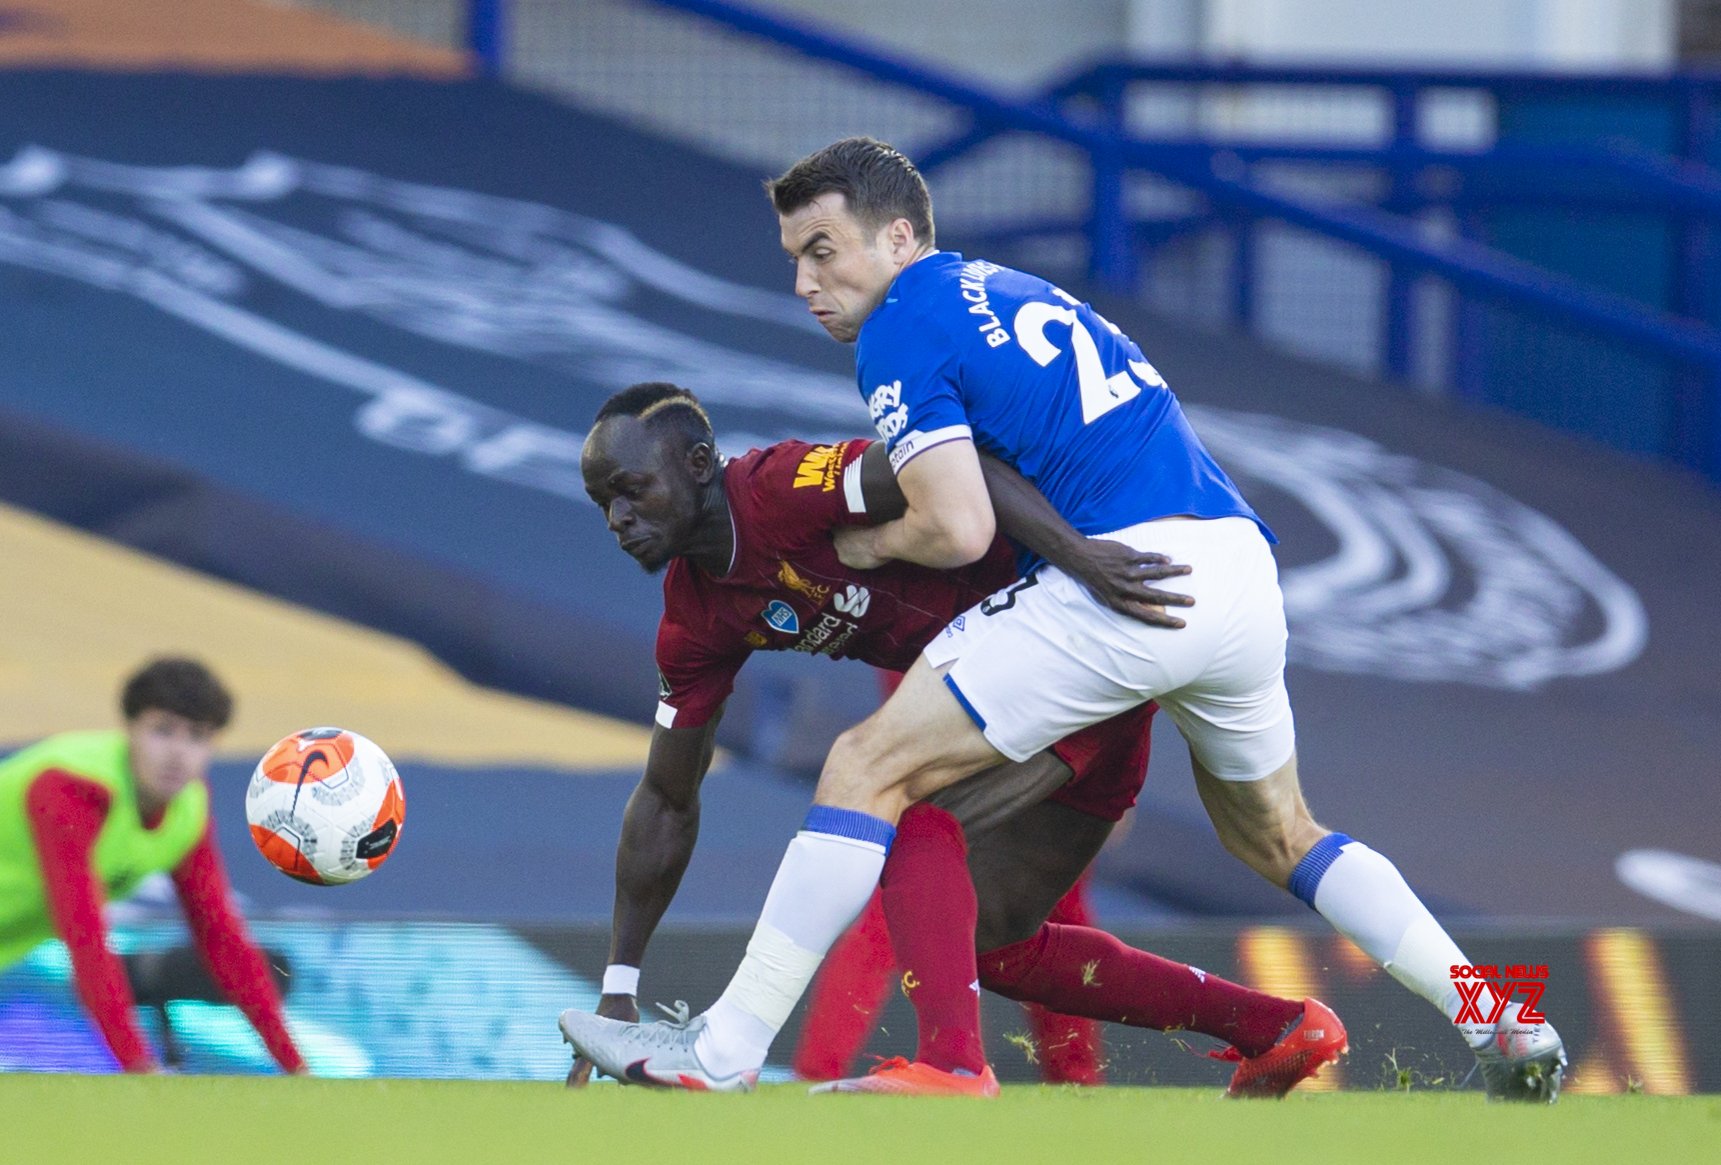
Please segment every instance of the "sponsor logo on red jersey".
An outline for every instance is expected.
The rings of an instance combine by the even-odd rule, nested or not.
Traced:
[[[804,455],[797,469],[793,487],[797,489],[817,486],[824,492],[834,492],[841,479],[843,468],[843,457],[849,443],[836,445],[823,445],[814,447]]]
[[[761,612],[761,617],[776,630],[791,634],[797,633],[801,628],[798,616],[790,605],[780,600],[772,600]]]
[[[870,606],[871,594],[867,588],[854,584],[850,584],[832,600],[832,604],[837,610],[852,616],[857,620],[865,616]]]
[[[830,595],[832,587],[815,583],[803,577],[792,564],[783,559],[776,579],[781,585],[806,597],[816,604],[822,604]]]

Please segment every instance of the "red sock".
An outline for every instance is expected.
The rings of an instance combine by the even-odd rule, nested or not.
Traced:
[[[1092,1019],[1067,1016],[1034,1003],[1024,1005],[1039,1053],[1041,1074],[1048,1083],[1066,1083],[1095,1087],[1105,1084],[1103,1062],[1103,1039],[1099,1023]],[[1082,876],[1053,908],[1046,921],[1060,925],[1091,926],[1094,920],[1085,891],[1092,875],[1090,870]]]
[[[903,990],[917,1011],[919,1043],[916,1058],[942,1070],[980,1073],[985,1067],[984,1045],[980,1032],[976,959],[973,948],[977,911],[976,895],[966,864],[966,845],[961,826],[949,812],[927,804],[916,804],[902,816],[881,880],[883,906],[902,975]]]
[[[1073,1017],[1052,1011],[1039,1004],[1027,1003],[1024,1007],[1038,1054],[1041,1078],[1048,1083],[1097,1087],[1106,1083],[1101,1059],[1100,1025],[1092,1019]]]
[[[804,1080],[833,1080],[849,1075],[857,1057],[867,1043],[891,983],[896,964],[879,895],[876,891],[856,923],[836,942],[822,964],[809,996],[808,1012],[793,1059],[793,1069]]]
[[[1288,1023],[1302,1012],[1302,1003],[1268,995],[1143,951],[1130,948],[1108,933],[1090,928],[1047,923],[1030,939],[980,955],[981,982],[987,989],[1018,1001],[1039,1003],[1058,1012],[1158,1030],[1188,1029],[1230,1042],[1247,1057],[1268,1051]]]

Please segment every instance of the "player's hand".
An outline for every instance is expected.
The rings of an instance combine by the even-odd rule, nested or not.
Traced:
[[[1189,607],[1195,603],[1192,597],[1182,594],[1160,590],[1150,584],[1191,573],[1191,567],[1174,563],[1164,555],[1140,551],[1122,543],[1100,539],[1087,539],[1076,560],[1065,566],[1099,601],[1112,610],[1150,625],[1171,629],[1182,629],[1186,622],[1164,609],[1168,607]]]
[[[874,549],[875,541],[872,527],[839,527],[833,533],[833,539],[840,562],[852,569],[875,570],[889,560],[878,555]]]
[[[638,1022],[639,1016],[636,1000],[632,995],[602,995],[595,1013],[599,1016],[631,1023]],[[576,1055],[566,1081],[566,1086],[570,1088],[580,1088],[588,1085],[594,1065],[583,1056]]]

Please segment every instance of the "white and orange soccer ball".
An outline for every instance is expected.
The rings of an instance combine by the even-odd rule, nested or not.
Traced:
[[[252,837],[265,858],[286,875],[307,883],[326,885],[357,881],[377,869],[396,848],[404,822],[405,802],[400,777],[384,751],[362,735],[325,726],[293,733],[271,747],[257,766],[247,789],[246,808]]]

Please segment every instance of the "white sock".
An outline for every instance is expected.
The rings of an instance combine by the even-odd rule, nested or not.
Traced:
[[[1455,1020],[1461,1001],[1449,968],[1470,962],[1414,893],[1392,862],[1381,854],[1341,833],[1332,833],[1313,846],[1293,872],[1288,888],[1386,969],[1395,979]],[[1463,1024],[1458,1030],[1472,1045],[1487,1040],[1488,1029]]]
[[[719,1000],[706,1012],[707,1023],[694,1048],[705,1070],[720,1078],[762,1067],[772,1041],[805,991],[827,950],[862,911],[877,884],[895,830],[888,822],[864,813],[814,805],[801,832],[789,844],[740,967]]]

